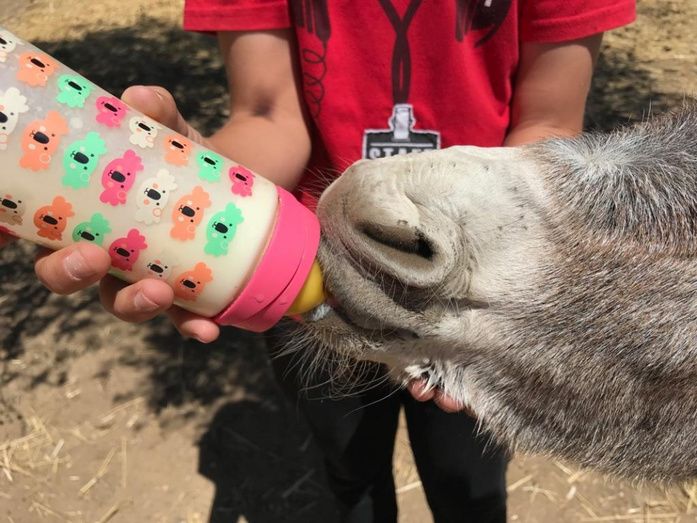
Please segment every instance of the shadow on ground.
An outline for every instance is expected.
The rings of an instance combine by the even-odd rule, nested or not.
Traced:
[[[33,43],[106,90],[118,96],[129,85],[160,85],[172,92],[184,117],[203,132],[210,132],[221,125],[226,115],[227,88],[215,38],[206,35],[183,32],[180,27],[165,24],[157,19],[143,18],[133,27],[87,33],[78,40],[38,42]]]
[[[334,513],[321,472],[320,458],[303,424],[283,397],[274,381],[261,337],[227,329],[222,339],[208,347],[182,340],[164,319],[139,326],[125,326],[101,310],[94,290],[67,298],[52,296],[37,283],[31,265],[35,248],[20,242],[0,251],[0,389],[12,380],[28,378],[28,387],[63,383],[71,359],[86,351],[107,350],[114,355],[110,365],[127,365],[147,370],[149,381],[137,395],[145,395],[152,410],[160,412],[172,406],[175,414],[162,422],[175,424],[215,404],[218,409],[201,442],[200,471],[216,483],[216,494],[210,521],[234,521],[242,513],[250,523],[294,521],[332,521]],[[203,35],[190,34],[152,19],[143,19],[133,27],[85,34],[80,40],[35,43],[104,88],[118,95],[130,84],[160,84],[172,91],[184,116],[205,133],[215,129],[225,119],[226,85],[214,39]],[[587,123],[589,128],[606,129],[644,116],[651,105],[654,112],[680,104],[681,97],[657,93],[651,75],[637,67],[632,55],[607,51],[600,60],[589,105]],[[9,361],[22,357],[30,341],[42,337],[48,350],[29,368],[10,370]],[[148,349],[134,348],[134,333],[142,338]],[[100,373],[110,372],[109,364]]]
[[[679,107],[683,101],[682,94],[660,92],[656,87],[656,81],[650,72],[640,67],[633,52],[605,49],[599,58],[587,104],[585,127],[589,130],[608,131],[618,126],[645,119],[651,114],[659,114]]]

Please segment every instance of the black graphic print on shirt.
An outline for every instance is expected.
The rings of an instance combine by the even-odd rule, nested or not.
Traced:
[[[326,56],[328,42],[331,35],[331,29],[328,4],[327,0],[290,0],[291,12],[295,26],[303,29],[309,33],[315,35],[320,44],[320,49],[313,49],[306,47],[301,47],[300,52],[302,62],[302,80],[305,99],[311,114],[316,117],[321,112],[321,106],[325,93],[324,79],[327,73]]]
[[[439,131],[414,129],[417,122],[413,106],[408,102],[412,73],[411,52],[408,30],[424,0],[409,0],[401,16],[391,0],[364,0],[379,4],[393,31],[391,70],[392,85],[384,87],[392,89],[393,107],[390,115],[386,115],[387,129],[366,129],[363,134],[362,153],[363,158],[375,158],[405,153],[431,150],[440,148],[441,137]],[[302,64],[302,82],[305,99],[311,115],[316,118],[320,115],[326,93],[327,59],[328,43],[332,35],[331,26],[331,2],[327,0],[289,0],[294,26],[314,36],[315,46],[301,45],[300,53]],[[454,37],[457,42],[462,42],[471,34],[475,39],[473,46],[478,47],[483,45],[493,37],[506,18],[513,0],[452,0],[455,4]]]
[[[485,34],[477,39],[475,47],[481,46],[493,36],[498,30],[506,18],[511,6],[512,0],[455,0],[456,4],[456,19],[455,36],[458,42],[462,42],[467,34],[472,31],[488,30]]]

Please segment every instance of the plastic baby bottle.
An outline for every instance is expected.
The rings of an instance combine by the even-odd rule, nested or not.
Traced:
[[[197,144],[141,114],[33,46],[0,27],[0,230],[54,249],[79,241],[91,242],[109,251],[113,275],[130,282],[150,277],[165,281],[173,288],[177,305],[220,322],[258,332],[270,328],[285,314],[301,314],[323,301],[321,273],[315,259],[320,236],[317,218],[286,191],[249,170]]]

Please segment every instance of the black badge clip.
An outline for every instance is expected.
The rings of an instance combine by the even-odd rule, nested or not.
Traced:
[[[426,130],[414,130],[415,121],[412,104],[399,103],[394,105],[392,114],[388,121],[389,129],[365,130],[363,140],[363,157],[372,159],[416,152],[421,152],[440,149],[440,133]]]

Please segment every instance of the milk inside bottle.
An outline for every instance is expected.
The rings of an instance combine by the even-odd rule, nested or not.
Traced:
[[[294,314],[303,312],[322,302],[321,274],[315,261],[320,229],[315,216],[286,191],[248,169],[200,145],[148,118],[25,41],[0,27],[0,231],[56,249],[74,242],[91,242],[107,250],[112,261],[112,274],[128,282],[156,277],[173,287],[177,305],[220,322],[257,331],[267,330],[289,311]]]

